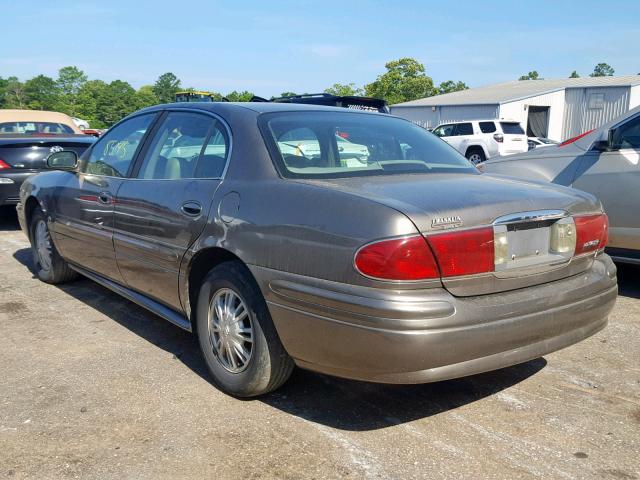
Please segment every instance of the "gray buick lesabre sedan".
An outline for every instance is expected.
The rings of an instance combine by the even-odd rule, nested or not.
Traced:
[[[48,158],[49,171],[27,180],[20,191],[19,220],[32,245],[35,268],[40,279],[53,284],[74,279],[79,272],[196,335],[215,384],[232,395],[247,397],[271,391],[286,381],[295,365],[331,375],[378,382],[419,383],[459,377],[521,363],[578,342],[603,328],[617,296],[616,269],[603,250],[607,240],[607,219],[595,197],[571,189],[483,176],[452,148],[417,125],[391,116],[328,107],[270,103],[206,103],[161,105],[136,112],[113,127],[78,159],[74,152],[57,152]]]

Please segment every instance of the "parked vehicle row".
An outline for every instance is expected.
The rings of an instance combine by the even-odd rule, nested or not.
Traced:
[[[0,206],[9,205],[14,205],[18,202],[20,186],[25,179],[43,170],[46,166],[46,160],[50,153],[61,150],[71,150],[79,155],[83,153],[85,149],[93,143],[94,139],[83,134],[70,117],[60,113],[23,110],[0,110]]]
[[[254,396],[273,390],[285,382],[295,366],[342,377],[389,383],[421,383],[468,375],[523,362],[580,341],[604,327],[617,295],[616,267],[603,251],[607,241],[607,217],[594,196],[561,186],[537,184],[480,174],[463,156],[420,127],[389,115],[329,107],[273,102],[235,104],[214,102],[161,105],[141,110],[119,122],[79,156],[72,151],[55,152],[48,157],[49,172],[30,177],[22,186],[17,214],[22,228],[31,241],[36,273],[44,282],[57,283],[72,280],[79,272],[198,336],[201,350],[214,382],[223,390],[237,396]],[[507,122],[495,121],[492,135],[503,134],[503,143],[527,146],[526,138]]]
[[[515,121],[497,120],[491,119],[487,120],[479,120],[444,123],[433,129],[432,133],[441,138],[462,154],[475,165],[495,156],[516,154],[528,151],[529,147],[526,134],[519,123]]]

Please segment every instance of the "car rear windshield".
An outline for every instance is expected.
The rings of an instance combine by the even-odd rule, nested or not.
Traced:
[[[73,134],[74,130],[69,126],[61,123],[47,122],[30,122],[8,122],[0,123],[0,134]]]
[[[387,175],[409,173],[438,173],[451,172],[478,173],[467,160],[447,144],[422,128],[410,122],[396,118],[377,114],[363,114],[344,112],[287,112],[264,114],[260,116],[259,122],[269,149],[282,175],[295,178],[331,178],[355,176]]]
[[[502,129],[504,134],[524,134],[524,131],[518,122],[500,122]]]

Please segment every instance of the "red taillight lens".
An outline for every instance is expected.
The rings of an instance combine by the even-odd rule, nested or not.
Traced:
[[[357,253],[355,259],[355,265],[358,271],[367,276],[385,280],[400,280],[411,281],[437,278],[440,276],[436,262],[430,249],[423,236],[417,235],[415,236],[381,241],[364,246]]]
[[[456,276],[490,272],[494,271],[494,232],[492,227],[485,227],[476,229],[460,231],[452,231],[428,236],[427,239],[433,250],[443,277]]]
[[[0,170],[4,169],[8,169],[12,167],[1,159],[0,160]]]
[[[598,214],[596,215],[591,215],[574,217],[576,229],[576,242],[575,255],[591,252],[605,247],[608,241],[608,217],[604,214]]]
[[[571,138],[566,140],[557,146],[562,147],[573,143],[591,133],[595,130],[593,129],[592,129],[588,131]]]

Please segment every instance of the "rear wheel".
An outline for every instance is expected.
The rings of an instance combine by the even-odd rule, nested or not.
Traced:
[[[472,164],[477,165],[477,164],[485,161],[486,157],[483,150],[480,148],[470,148],[466,153],[466,157]]]
[[[201,286],[197,305],[196,319],[199,342],[204,357],[214,382],[222,390],[237,397],[251,397],[267,393],[281,386],[289,377],[293,369],[293,362],[284,349],[277,334],[263,297],[258,287],[246,268],[239,262],[225,262],[211,270]]]
[[[30,235],[32,253],[35,272],[39,279],[47,283],[56,284],[74,280],[78,275],[59,254],[52,241],[46,218],[40,208],[36,208],[32,215],[30,226]]]

